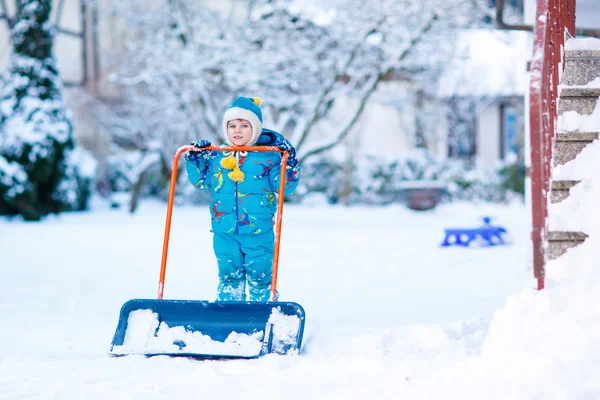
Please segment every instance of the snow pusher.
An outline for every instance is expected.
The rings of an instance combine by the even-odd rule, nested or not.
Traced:
[[[179,148],[173,160],[157,299],[133,299],[126,302],[122,307],[110,351],[112,356],[139,355],[151,356],[160,355],[205,358],[256,358],[269,353],[284,354],[300,351],[305,321],[305,310],[297,302],[275,302],[285,179],[280,179],[274,250],[273,267],[270,300],[266,302],[213,302],[202,300],[177,300],[163,299],[165,274],[178,165],[181,153],[197,149],[191,145]],[[288,153],[273,146],[237,146],[221,147],[211,146],[204,149],[211,151],[254,151],[282,153],[280,177],[285,177]]]

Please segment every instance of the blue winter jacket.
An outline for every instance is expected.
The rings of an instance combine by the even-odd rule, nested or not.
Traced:
[[[279,190],[279,179],[281,163],[281,153],[251,152],[240,156],[240,169],[244,174],[244,180],[238,183],[231,180],[228,175],[232,171],[221,167],[221,160],[227,156],[221,151],[204,151],[195,159],[186,157],[186,169],[189,180],[197,189],[209,189],[211,193],[209,205],[211,214],[212,231],[216,233],[257,234],[268,232],[273,229],[274,221],[274,216],[277,210],[277,202],[276,195]],[[285,196],[292,194],[297,187],[300,174],[300,168],[299,164],[292,168],[288,166],[287,171],[287,182],[285,186]],[[269,145],[268,137],[263,136],[259,139],[258,144]]]

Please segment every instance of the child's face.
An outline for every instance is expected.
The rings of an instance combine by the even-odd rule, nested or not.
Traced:
[[[249,121],[241,119],[236,119],[228,121],[227,126],[227,133],[229,141],[233,144],[237,146],[242,146],[247,144],[251,140],[252,136],[252,126]]]

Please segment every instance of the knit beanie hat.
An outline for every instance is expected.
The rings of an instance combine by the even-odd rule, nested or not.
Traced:
[[[227,125],[230,120],[237,119],[241,119],[249,121],[252,127],[252,136],[247,145],[249,146],[256,143],[262,131],[262,112],[260,108],[261,101],[259,97],[249,98],[251,97],[238,97],[226,110],[223,117],[223,126],[225,138],[228,144],[232,146],[227,135]]]

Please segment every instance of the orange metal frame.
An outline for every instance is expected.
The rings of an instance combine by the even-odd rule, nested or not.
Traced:
[[[287,161],[289,156],[288,152],[283,151],[276,147],[272,146],[236,146],[224,147],[210,146],[203,149],[214,151],[236,151],[259,152],[274,152],[283,153],[280,172],[280,181],[278,201],[278,210],[276,218],[276,232],[274,246],[274,252],[270,301],[274,301],[276,297],[276,286],[277,282],[281,231],[285,183]],[[182,153],[192,150],[198,150],[198,148],[189,145],[180,147],[177,151],[173,159],[167,210],[160,275],[158,289],[158,299],[162,299],[164,292],[164,284],[166,272],[166,266],[171,225],[172,215],[179,159]]]

